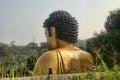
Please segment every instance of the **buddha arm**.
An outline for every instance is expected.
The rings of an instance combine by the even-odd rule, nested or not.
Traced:
[[[41,56],[40,57],[39,59],[38,59],[36,64],[35,65],[33,74],[34,76],[43,75],[47,75],[49,71],[49,68],[52,68],[53,74],[56,74],[57,66],[57,57],[55,56],[57,56],[55,51],[50,51],[45,53]]]

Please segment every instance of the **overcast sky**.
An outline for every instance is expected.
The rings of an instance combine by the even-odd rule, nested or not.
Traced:
[[[65,10],[67,11],[78,20],[79,24],[79,38],[82,39],[87,39],[93,36],[93,34],[95,31],[99,33],[102,30],[104,30],[104,23],[106,19],[106,18],[109,14],[109,11],[114,10],[118,8],[120,8],[120,0],[0,0],[0,42],[9,43],[14,40],[15,42],[15,44],[21,45],[25,45],[32,41],[39,43],[45,41],[46,41],[44,33],[44,29],[42,26],[44,21],[48,16],[50,13],[56,10]]]

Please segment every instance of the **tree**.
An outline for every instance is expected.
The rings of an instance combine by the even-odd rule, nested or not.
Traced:
[[[41,42],[40,45],[41,48],[47,48],[47,43],[45,42]]]
[[[33,56],[31,56],[27,58],[27,63],[26,67],[27,67],[26,75],[28,76],[32,76],[32,73],[30,72],[32,72],[34,67],[37,60],[37,58],[36,57],[32,55]]]
[[[112,11],[111,11],[109,16],[108,16],[106,20],[105,24],[104,28],[105,26],[106,31],[104,31],[99,34],[95,34],[95,36],[87,41],[87,51],[91,52],[96,58],[96,55],[100,55],[103,60],[105,61],[108,66],[109,67],[113,67],[115,63],[116,64],[120,64],[120,53],[119,55],[120,51],[120,9]]]
[[[45,52],[48,50],[47,45],[47,43],[46,42],[42,42],[41,41],[40,46],[37,50],[39,52],[39,56],[40,56]]]
[[[32,42],[31,42],[25,47],[32,48],[37,48],[38,46],[36,43]]]
[[[6,45],[4,43],[0,42],[0,58],[3,54],[3,49],[4,49]]]
[[[110,14],[107,18],[105,24],[105,30],[106,28],[107,32],[111,32],[120,30],[120,9],[116,9],[118,10],[110,11]]]
[[[107,37],[108,35],[111,42],[112,45],[117,49],[118,53],[119,53],[120,53],[120,13],[120,9],[116,9],[118,10],[111,11],[109,16],[108,16],[106,21],[105,24],[105,28],[107,32]],[[120,63],[120,54],[119,54],[118,54],[118,58],[117,58]]]
[[[109,37],[105,35],[107,34],[103,32],[101,34],[95,35],[97,36],[90,39],[87,41],[87,45],[86,45],[87,47],[87,51],[91,53],[92,53],[93,56],[95,60],[96,64],[96,65],[100,63],[101,60],[103,60],[109,68],[111,68],[115,65],[117,61],[115,60],[117,60],[116,57],[117,57],[116,50],[112,45],[110,42]]]

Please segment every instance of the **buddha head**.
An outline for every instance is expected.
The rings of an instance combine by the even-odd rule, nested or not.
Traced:
[[[66,42],[73,43],[77,42],[78,36],[78,23],[76,19],[74,18],[76,17],[72,17],[72,15],[66,11],[62,10],[60,10],[52,12],[49,16],[45,21],[43,24],[43,26],[45,29],[45,33],[47,40],[48,47],[49,49],[53,49],[58,48],[57,43],[57,41],[58,39]]]

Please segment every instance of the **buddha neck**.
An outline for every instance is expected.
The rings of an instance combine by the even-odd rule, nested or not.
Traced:
[[[58,48],[69,47],[74,47],[75,45],[75,43],[68,42],[58,39],[57,40],[57,44]]]

